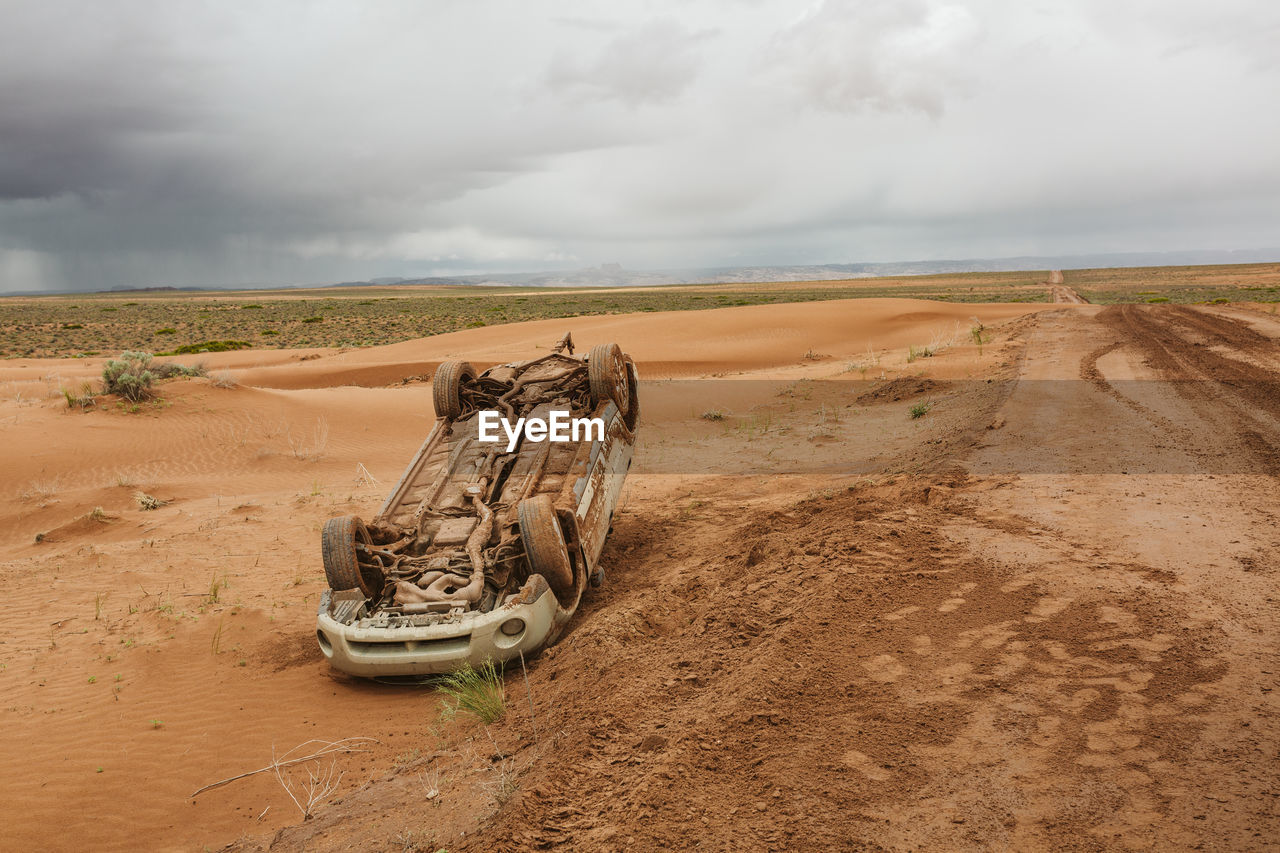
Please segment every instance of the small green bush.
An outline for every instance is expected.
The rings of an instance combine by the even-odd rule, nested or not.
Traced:
[[[485,660],[478,669],[466,662],[461,668],[441,678],[437,685],[437,689],[452,699],[454,704],[446,707],[446,713],[451,716],[461,712],[469,713],[486,725],[500,719],[505,712],[505,693],[501,670],[496,667],[492,660]]]
[[[914,346],[910,346],[908,352],[907,363],[911,363],[919,359],[933,357],[937,350],[932,346],[924,346],[918,347]]]
[[[275,336],[279,335],[279,331],[274,329],[264,329],[260,334],[264,336]]]
[[[67,324],[63,324],[62,328],[70,330],[82,329],[84,328],[83,324],[77,323],[71,323]]]
[[[1161,296],[1163,297],[1156,297],[1147,299],[1146,302],[1149,304],[1160,304],[1169,302],[1169,298]]]
[[[79,395],[65,388],[61,389],[69,409],[87,409],[93,407],[96,402],[90,383],[86,382],[82,384],[81,391]]]
[[[975,318],[972,321],[973,324],[970,329],[970,335],[973,342],[980,347],[987,342],[988,338],[985,327],[982,323]]]
[[[150,398],[156,375],[150,368],[153,357],[150,353],[126,351],[117,359],[108,360],[103,369],[104,392],[110,394],[116,394],[134,403]]]
[[[924,416],[933,407],[934,403],[930,401],[917,403],[911,406],[909,410],[910,419],[918,419]]]
[[[158,330],[153,334],[158,335],[171,335],[176,334],[176,329],[172,328],[163,328]]]
[[[305,324],[310,324],[322,322],[324,318],[321,316],[314,316],[310,317],[304,318],[300,321]]]

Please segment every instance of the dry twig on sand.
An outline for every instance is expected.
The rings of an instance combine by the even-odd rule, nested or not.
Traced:
[[[199,788],[189,798],[193,798],[204,792],[214,789],[238,780],[262,773],[277,772],[282,768],[343,753],[366,752],[366,745],[378,743],[376,739],[365,737],[351,737],[332,742],[319,740],[309,740],[277,758],[273,753],[273,762],[265,767],[226,778]],[[320,748],[309,754],[293,758],[289,756],[313,744],[320,744]]]
[[[334,756],[327,768],[322,768],[317,759],[315,768],[306,767],[307,779],[304,781],[295,779],[289,770],[283,768],[279,761],[273,761],[275,776],[286,793],[299,809],[305,820],[310,819],[316,808],[326,800],[337,790],[343,774],[337,770],[337,760]]]

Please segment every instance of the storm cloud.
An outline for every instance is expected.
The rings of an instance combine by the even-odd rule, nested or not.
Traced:
[[[805,7],[789,2],[614,3],[438,2],[212,4],[164,0],[5,2],[0,37],[0,290],[129,286],[276,285],[375,277],[572,268],[615,261],[634,268],[843,262],[1086,252],[1248,248],[1280,245],[1280,115],[1272,103],[1280,85],[1280,6],[1262,1],[1045,4],[963,0],[827,0]]]

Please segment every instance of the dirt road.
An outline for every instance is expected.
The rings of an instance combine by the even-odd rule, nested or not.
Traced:
[[[1050,274],[1046,283],[1050,289],[1051,301],[1056,304],[1088,304],[1088,301],[1072,288],[1065,285],[1063,273],[1059,270],[1053,270]]]

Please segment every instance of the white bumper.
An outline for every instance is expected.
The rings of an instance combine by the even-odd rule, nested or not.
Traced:
[[[358,627],[339,623],[329,615],[329,591],[322,594],[317,618],[317,638],[322,652],[335,669],[352,675],[366,677],[446,674],[467,662],[477,667],[487,659],[500,663],[518,656],[522,652],[527,656],[549,642],[557,625],[558,602],[543,581],[534,592],[536,598],[530,602],[516,601],[501,606],[488,613],[465,614],[459,621],[423,627],[388,628]],[[522,620],[525,628],[514,634],[503,633],[500,626],[514,619]]]

